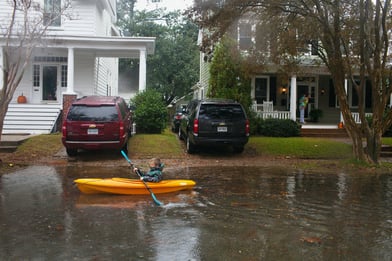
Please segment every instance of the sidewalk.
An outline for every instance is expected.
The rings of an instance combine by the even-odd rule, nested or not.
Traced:
[[[35,134],[3,134],[1,135],[0,148],[0,152],[12,152],[16,150],[16,148],[26,140],[31,137],[35,136]]]

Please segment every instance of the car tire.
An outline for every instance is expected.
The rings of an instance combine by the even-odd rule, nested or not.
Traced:
[[[181,128],[179,128],[178,133],[179,140],[183,140],[182,131],[181,133]]]
[[[189,136],[186,139],[186,147],[187,153],[191,154],[195,153],[196,149],[196,146],[190,141]]]
[[[77,149],[66,149],[66,152],[68,156],[73,157],[77,155]]]

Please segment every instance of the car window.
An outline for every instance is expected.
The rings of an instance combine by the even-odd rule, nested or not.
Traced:
[[[215,104],[202,104],[200,107],[199,114],[199,118],[212,119],[244,119],[245,117],[244,113],[241,106],[239,105],[216,104]]]
[[[78,105],[74,105],[76,106],[71,106],[67,119],[73,121],[104,121],[106,122],[111,121],[118,121],[118,114],[115,106],[92,106]]]
[[[127,111],[127,107],[125,103],[125,101],[121,101],[119,104],[120,114],[121,112],[122,119],[125,119],[126,117]]]

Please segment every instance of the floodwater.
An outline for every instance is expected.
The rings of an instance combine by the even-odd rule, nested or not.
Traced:
[[[392,260],[392,175],[360,175],[340,173],[310,173],[305,171],[273,168],[237,167],[167,169],[164,178],[193,179],[198,183],[194,190],[167,194],[156,194],[159,201],[163,202],[164,206],[155,206],[150,195],[129,196],[109,195],[81,195],[72,180],[81,177],[107,177],[118,176],[127,177],[128,168],[95,168],[35,166],[0,176],[0,260],[303,260]]]

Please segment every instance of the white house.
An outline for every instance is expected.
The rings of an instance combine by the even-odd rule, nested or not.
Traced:
[[[284,67],[266,59],[265,65],[252,72],[251,79],[251,96],[253,103],[253,108],[261,118],[267,118],[291,119],[296,121],[299,117],[298,99],[304,94],[308,94],[311,99],[306,109],[305,114],[307,120],[311,120],[311,111],[322,110],[323,116],[319,122],[326,125],[337,127],[339,122],[343,121],[338,101],[334,89],[330,73],[327,67],[323,64],[314,51],[311,44],[303,48],[299,67],[301,68],[297,74],[292,74],[286,73]],[[268,41],[266,30],[274,30],[274,29],[256,25],[252,20],[248,19],[246,15],[238,20],[234,21],[230,29],[227,34],[236,40],[239,49],[244,56],[250,56],[250,50],[255,50],[260,53],[269,54],[273,52],[274,44]],[[199,99],[205,98],[208,90],[210,59],[212,59],[211,53],[206,53],[200,52],[200,78],[198,83],[193,86],[194,98]],[[346,90],[349,101],[349,105],[353,112],[354,121],[360,122],[358,111],[356,112],[359,101],[351,82],[347,79],[345,82]],[[364,103],[366,110],[366,115],[371,116],[371,88],[369,83],[366,83],[366,94]],[[201,45],[201,40],[205,32],[200,30],[198,44]]]
[[[50,17],[65,4],[67,0],[33,0],[34,6],[30,16],[40,18],[44,25],[50,23],[42,42],[33,52],[22,80],[16,91],[5,120],[3,133],[23,132],[36,133],[51,132],[53,128],[38,126],[28,129],[24,127],[20,128],[18,121],[27,121],[16,117],[24,110],[31,112],[36,108],[41,107],[40,111],[49,111],[56,107],[60,111],[75,98],[90,95],[118,95],[127,99],[137,92],[146,89],[146,56],[154,53],[155,45],[155,37],[122,37],[115,25],[116,19],[116,0],[69,0],[70,4],[58,18],[48,21],[47,17]],[[118,58],[130,58],[139,59],[139,79],[135,81],[138,86],[124,86],[119,93]],[[0,37],[0,67],[3,68],[5,39],[4,31],[8,26],[12,12],[11,0],[1,0],[0,5],[0,29],[2,33]],[[22,94],[27,98],[27,104],[17,104],[17,97]],[[0,77],[0,87],[4,78]],[[43,120],[41,116],[40,122],[44,125]]]

